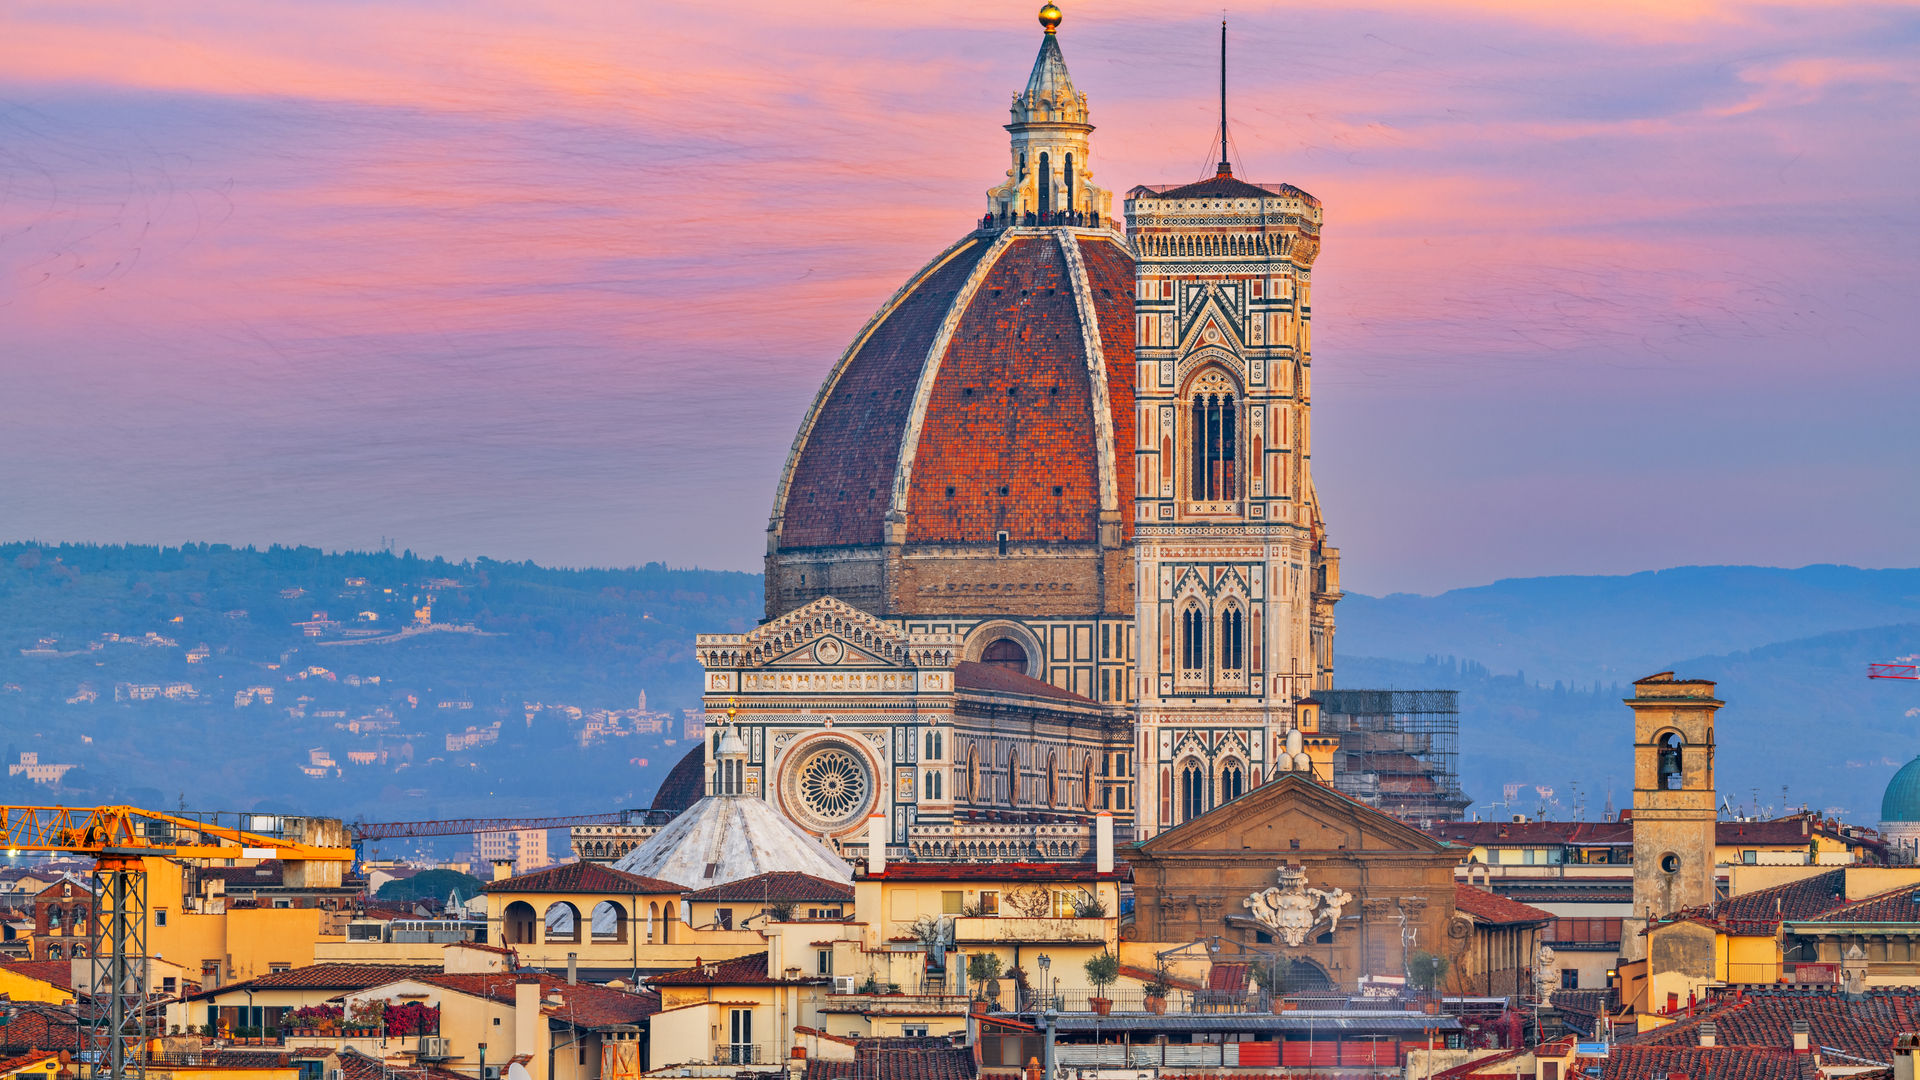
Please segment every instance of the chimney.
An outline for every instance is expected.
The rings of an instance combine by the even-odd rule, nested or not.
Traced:
[[[1103,809],[1096,815],[1095,826],[1095,846],[1096,872],[1103,874],[1111,874],[1114,870],[1114,823],[1112,813]]]
[[[876,813],[869,816],[868,825],[868,868],[870,876],[879,876],[886,872],[887,820],[884,815]]]
[[[1805,1054],[1809,1052],[1809,1029],[1808,1022],[1803,1019],[1796,1019],[1791,1021],[1792,1050],[1796,1054]]]
[[[514,1041],[512,1052],[502,1058],[527,1055],[525,1066],[533,1080],[548,1080],[548,1058],[546,1040],[548,1025],[542,1011],[542,986],[538,975],[527,973],[519,976],[516,982],[513,1025]]]
[[[497,881],[505,880],[512,875],[513,859],[491,859],[492,869],[492,880]]]
[[[578,985],[577,959],[578,952],[568,952],[567,957],[567,985],[572,986]]]
[[[1715,1046],[1717,1041],[1717,1024],[1711,1020],[1700,1023],[1698,1030],[1699,1046],[1703,1048],[1711,1048]]]
[[[1905,1033],[1895,1036],[1892,1050],[1893,1080],[1915,1080],[1915,1051],[1920,1048],[1920,1034]]]

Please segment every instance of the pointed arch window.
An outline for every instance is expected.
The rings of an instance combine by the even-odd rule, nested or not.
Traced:
[[[1007,781],[1007,802],[1009,806],[1019,805],[1019,784],[1020,780],[1018,752],[1009,751],[1006,769]]]
[[[967,764],[966,797],[969,802],[978,802],[980,793],[980,782],[981,778],[977,748],[970,747],[968,751]]]
[[[1179,795],[1182,821],[1188,821],[1205,814],[1207,781],[1206,774],[1197,762],[1190,762],[1181,770]]]
[[[1064,210],[1070,214],[1075,208],[1075,164],[1073,154],[1070,152],[1064,155]]]
[[[1051,188],[1052,176],[1050,158],[1048,152],[1042,152],[1039,157],[1037,194],[1038,198],[1038,212],[1043,223],[1051,212],[1052,194]]]
[[[1205,617],[1198,605],[1187,607],[1182,613],[1181,620],[1182,633],[1180,642],[1181,666],[1183,672],[1199,672],[1205,668],[1207,630]]]
[[[1230,760],[1222,769],[1220,777],[1220,798],[1222,802],[1230,801],[1244,794],[1246,787],[1246,777],[1245,770],[1237,760]]]
[[[1050,807],[1058,807],[1059,783],[1059,773],[1056,754],[1050,751],[1046,767],[1045,784],[1045,802]]]
[[[1221,502],[1239,498],[1237,410],[1234,388],[1223,374],[1213,370],[1196,382],[1189,408],[1189,443],[1191,496],[1194,502]]]
[[[1220,621],[1220,640],[1218,653],[1221,669],[1239,671],[1245,670],[1245,615],[1237,605],[1229,605],[1222,614]]]

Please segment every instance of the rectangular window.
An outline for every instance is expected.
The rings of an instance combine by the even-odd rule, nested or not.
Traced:
[[[269,963],[269,970],[270,974],[284,973],[291,970],[291,964],[283,962]]]
[[[820,976],[830,976],[832,972],[832,957],[831,950],[817,950],[817,969],[816,974]]]
[[[732,929],[733,914],[731,908],[721,908],[716,910],[716,925],[722,929]]]
[[[959,890],[949,890],[941,892],[942,910],[943,915],[958,915],[962,913],[964,906],[964,893]]]
[[[154,912],[154,925],[157,927],[163,927],[168,925],[168,914],[166,909],[162,908],[156,908]]]
[[[983,891],[979,894],[980,908],[984,915],[998,915],[998,895],[996,891]]]
[[[1751,850],[1744,850],[1742,853],[1742,863],[1746,865],[1755,865],[1757,862],[1757,851]]]
[[[906,1037],[919,1037],[923,1038],[928,1036],[929,1030],[928,1025],[922,1024],[918,1025],[908,1024],[902,1026],[902,1034]]]
[[[1572,968],[1562,968],[1561,973],[1561,988],[1566,989],[1578,989],[1579,985],[1578,974],[1578,969]]]

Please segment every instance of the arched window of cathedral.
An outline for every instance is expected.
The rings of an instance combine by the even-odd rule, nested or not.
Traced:
[[[1205,668],[1207,631],[1205,618],[1197,603],[1190,605],[1182,612],[1180,650],[1182,671],[1186,674],[1197,674]]]
[[[1020,794],[1019,788],[1020,782],[1018,751],[1010,751],[1006,766],[1007,788],[1007,803],[1011,806],[1018,805]]]
[[[1235,448],[1239,438],[1235,432],[1233,391],[1227,387],[1225,378],[1212,373],[1200,383],[1216,385],[1195,391],[1190,408],[1192,429],[1190,443],[1193,468],[1193,502],[1225,502],[1239,497],[1240,479],[1236,472]]]
[[[1229,760],[1222,769],[1220,777],[1220,800],[1224,802],[1237,798],[1246,791],[1246,777],[1245,770],[1237,760]]]
[[[941,773],[936,770],[927,770],[925,777],[925,782],[923,788],[923,796],[930,800],[939,800],[942,796],[941,787],[942,789]]]
[[[1025,675],[1028,668],[1028,657],[1025,649],[1017,642],[1007,638],[1000,638],[988,644],[981,654],[981,662],[1001,666]]]
[[[980,794],[980,771],[977,748],[970,747],[968,752],[966,797],[969,802],[978,802]]]
[[[1043,222],[1051,210],[1051,166],[1048,152],[1042,152],[1039,157],[1038,168],[1038,211]]]
[[[1236,672],[1243,671],[1245,666],[1245,617],[1237,604],[1229,604],[1222,614],[1220,622],[1219,665],[1222,669]]]
[[[1051,808],[1058,806],[1059,784],[1059,776],[1056,753],[1049,752],[1046,768],[1045,785],[1045,797],[1047,806]]]
[[[1083,809],[1094,809],[1094,768],[1092,755],[1088,754],[1083,758],[1081,794],[1080,804]]]
[[[1075,178],[1074,157],[1070,151],[1064,157],[1064,210],[1070,214],[1075,208],[1075,199],[1074,192]]]
[[[1182,769],[1180,777],[1180,793],[1181,821],[1187,821],[1198,817],[1205,813],[1207,781],[1206,774],[1197,762],[1190,761]]]

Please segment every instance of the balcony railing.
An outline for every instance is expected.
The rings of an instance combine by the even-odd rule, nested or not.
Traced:
[[[1100,944],[1106,941],[1112,920],[1108,918],[1042,918],[979,916],[954,918],[954,941],[960,944],[985,943],[1073,943]]]
[[[716,1043],[712,1060],[714,1064],[729,1065],[753,1065],[766,1064],[766,1048],[763,1044],[732,1042]]]

